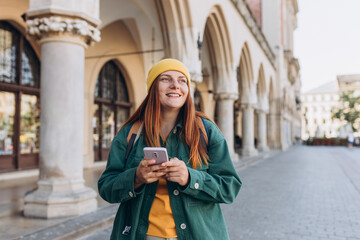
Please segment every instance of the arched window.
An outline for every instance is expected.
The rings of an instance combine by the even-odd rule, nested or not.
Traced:
[[[37,167],[38,163],[40,120],[40,63],[35,53],[30,45],[21,33],[8,23],[4,21],[0,21],[0,171],[5,171]]]
[[[108,61],[101,70],[96,83],[95,94],[95,106],[93,116],[93,133],[94,149],[95,161],[105,160],[108,154],[112,139],[116,134],[128,118],[131,105],[129,101],[128,93],[124,78],[121,72],[114,62]]]
[[[202,101],[201,94],[198,89],[195,89],[194,96],[194,105],[196,110],[198,111],[202,111]]]

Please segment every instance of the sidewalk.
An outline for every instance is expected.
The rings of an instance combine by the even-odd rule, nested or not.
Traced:
[[[81,237],[97,231],[101,234],[99,230],[106,229],[111,226],[118,206],[108,204],[98,196],[98,210],[94,212],[82,216],[48,220],[42,219],[25,218],[22,216],[23,204],[23,198],[26,192],[33,190],[36,186],[38,175],[38,171],[30,170],[26,177],[11,180],[7,179],[0,179],[1,188],[0,203],[0,240],[17,239],[32,239],[37,240],[44,239],[77,239]],[[281,150],[271,150],[253,157],[243,157],[238,161],[234,163],[235,168],[238,170],[279,153]],[[97,181],[106,165],[100,163],[97,167],[90,169],[85,169],[84,172],[85,185],[94,189],[97,191]]]

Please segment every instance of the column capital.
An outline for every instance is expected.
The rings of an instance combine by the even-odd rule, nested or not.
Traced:
[[[237,98],[238,100],[238,94],[236,93],[224,92],[214,93],[214,98],[217,100],[234,100],[234,102]]]
[[[240,107],[242,110],[245,109],[255,109],[255,108],[254,104],[248,103],[242,103],[241,102]]]
[[[255,112],[258,114],[266,114],[267,112],[265,110],[261,109],[255,109]]]
[[[35,17],[31,19],[26,20],[27,28],[27,34],[39,40],[46,39],[59,38],[68,39],[72,37],[77,37],[81,39],[85,45],[91,45],[95,42],[99,42],[101,38],[100,37],[100,31],[88,22],[84,20],[79,18],[75,18],[59,16],[43,16],[41,17]]]

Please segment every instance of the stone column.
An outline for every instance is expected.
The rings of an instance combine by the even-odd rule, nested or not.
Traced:
[[[243,156],[253,156],[258,154],[256,147],[255,149],[254,140],[254,107],[250,104],[243,104],[242,107],[243,118],[242,123],[243,124],[242,129],[243,129],[242,134],[243,132],[242,139],[242,148],[241,152]]]
[[[234,102],[237,98],[236,94],[232,93],[217,93],[215,96],[217,103],[218,125],[227,142],[230,153],[233,157],[233,161],[237,161],[239,157],[235,154],[234,147]]]
[[[265,112],[261,110],[257,110],[258,122],[258,144],[257,149],[260,151],[265,151],[269,150],[268,146],[267,145],[267,119],[266,114]]]
[[[68,18],[63,16],[44,16],[43,11],[40,18],[29,13],[27,21],[28,34],[38,39],[41,46],[41,109],[40,122],[41,126],[40,139],[40,178],[38,182],[38,188],[25,196],[24,215],[29,217],[52,218],[72,216],[87,213],[97,209],[96,193],[93,189],[85,187],[83,176],[83,135],[84,107],[84,52],[87,45],[100,40],[100,33],[90,22],[79,18]]]

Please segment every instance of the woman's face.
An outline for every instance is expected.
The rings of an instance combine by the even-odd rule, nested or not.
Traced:
[[[187,79],[184,74],[177,71],[167,71],[159,75],[159,79],[158,88],[160,96],[160,103],[163,110],[179,110],[184,104],[186,100],[189,93],[189,88]]]

